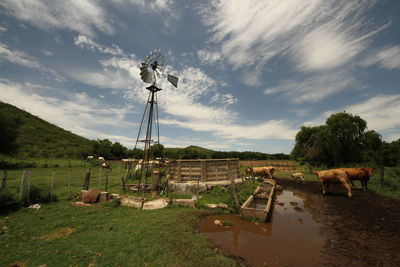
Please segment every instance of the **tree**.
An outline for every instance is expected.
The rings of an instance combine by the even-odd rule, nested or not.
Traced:
[[[313,163],[322,164],[330,166],[340,166],[338,165],[354,162],[359,162],[367,159],[376,161],[379,153],[381,140],[379,135],[374,131],[369,131],[365,132],[367,124],[361,117],[343,112],[331,115],[327,120],[325,125],[310,127],[303,126],[297,134],[295,145],[292,151],[292,156],[297,159],[304,160]]]
[[[121,159],[126,157],[127,155],[127,151],[128,151],[126,147],[125,147],[121,144],[118,142],[116,142],[111,145],[110,151],[113,159]]]
[[[375,130],[371,130],[365,132],[362,137],[361,144],[362,142],[362,160],[365,161],[374,162],[372,163],[383,165],[382,148],[383,141],[382,143],[381,135],[374,131]]]
[[[6,110],[2,110],[0,113],[0,154],[11,154],[16,151],[17,147],[16,141],[18,134],[18,130],[20,122],[20,120],[11,113],[10,112],[6,112]]]
[[[150,147],[150,155],[156,158],[163,158],[164,156],[164,146],[161,144],[155,144]]]
[[[98,139],[95,143],[94,141],[93,150],[94,154],[97,156],[101,156],[107,159],[111,158],[112,156],[111,150],[112,144],[112,143],[110,140],[106,139],[100,140],[102,139]]]
[[[334,165],[337,165],[341,163],[345,163],[356,162],[361,160],[361,141],[365,130],[367,125],[366,121],[358,116],[349,114],[345,112],[341,112],[336,114],[331,115],[326,121],[326,125],[328,129],[329,135],[329,142],[328,144],[331,151]]]

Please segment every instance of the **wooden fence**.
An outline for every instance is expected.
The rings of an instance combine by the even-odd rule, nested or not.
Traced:
[[[296,170],[296,162],[294,161],[280,160],[259,160],[249,161],[243,160],[241,161],[240,162],[240,166],[243,167],[257,167],[268,166],[272,166],[279,170],[279,171],[286,172],[295,172]]]
[[[171,163],[171,169],[170,173],[173,180],[182,181],[189,181],[198,180],[203,182],[210,181],[216,181],[236,179],[240,177],[239,166],[239,159],[235,158],[229,159],[199,159],[177,160]]]

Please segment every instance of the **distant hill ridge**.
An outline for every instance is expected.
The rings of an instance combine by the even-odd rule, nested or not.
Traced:
[[[4,154],[14,156],[18,158],[81,158],[87,155],[104,156],[108,159],[117,159],[129,157],[141,157],[143,153],[139,150],[134,151],[124,147],[118,143],[113,143],[108,140],[90,140],[59,127],[14,106],[0,101],[0,154]],[[221,158],[238,158],[244,160],[287,159],[290,157],[282,153],[274,154],[246,151],[242,152],[234,151],[216,151],[193,145],[183,148],[165,148],[161,145],[163,148],[163,153],[164,157],[172,159]],[[120,153],[115,152],[118,148]]]
[[[86,152],[92,151],[92,144],[90,140],[68,131],[46,121],[14,106],[0,101],[0,126],[1,130],[0,137],[0,153],[6,153],[12,151],[12,154],[19,157],[41,157],[45,158],[56,157],[56,158],[65,157],[75,158]]]

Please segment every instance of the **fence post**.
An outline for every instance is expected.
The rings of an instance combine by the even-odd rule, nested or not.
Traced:
[[[120,177],[120,167],[118,164],[117,173],[117,178]]]
[[[98,187],[100,190],[101,182],[101,167],[99,167],[99,174],[98,183]]]
[[[71,189],[70,191],[71,183],[71,179],[72,173],[71,175],[72,171],[70,167],[69,170],[67,184],[67,200],[70,200],[71,198],[70,193]]]
[[[0,191],[2,191],[6,186],[7,174],[7,170],[3,170],[3,173],[1,182],[0,187]]]
[[[19,195],[19,199],[22,200],[24,192],[25,185],[26,179],[26,170],[23,170],[23,173],[21,179],[20,190]]]
[[[105,185],[105,192],[108,192],[108,184],[109,174],[107,170],[105,173],[106,178]]]
[[[84,182],[83,186],[83,190],[89,190],[90,181],[91,171],[90,169],[91,168],[87,169]]]
[[[151,191],[151,195],[153,198],[157,197],[159,192],[158,193],[159,188],[160,176],[160,172],[158,171],[153,171],[152,174],[152,180]]]
[[[29,204],[30,201],[30,193],[32,181],[31,173],[28,169],[27,173],[28,179],[27,194],[27,200]]]

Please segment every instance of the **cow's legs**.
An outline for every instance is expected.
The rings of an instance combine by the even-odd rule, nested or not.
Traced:
[[[321,192],[325,195],[328,189],[328,184],[324,182],[323,183],[323,192]]]
[[[350,199],[352,196],[351,190],[351,186],[346,182],[343,182],[344,189],[345,187],[347,190],[347,194]]]

